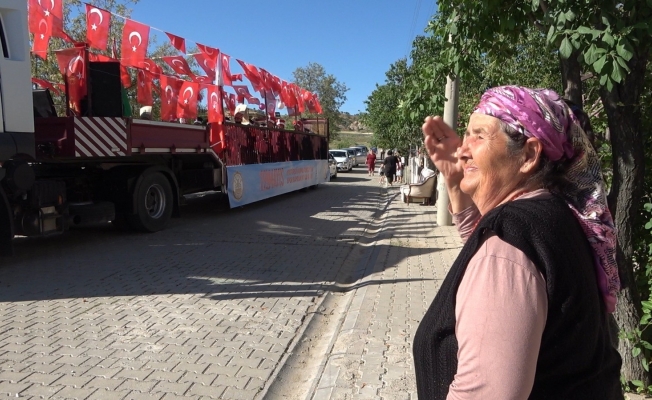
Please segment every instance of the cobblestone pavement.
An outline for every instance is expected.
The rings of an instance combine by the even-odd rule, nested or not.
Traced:
[[[190,200],[182,210],[184,218],[174,220],[168,230],[154,234],[125,233],[103,226],[75,230],[63,236],[17,242],[17,256],[0,262],[0,398],[105,399],[151,399],[198,398],[253,399],[261,397],[321,302],[323,292],[343,276],[353,279],[345,267],[357,264],[359,239],[373,219],[378,217],[384,191],[368,179],[362,167],[314,190],[294,193],[233,210],[226,209],[215,194]],[[356,369],[358,393],[379,393],[398,371],[386,372],[388,359],[409,346],[409,333],[437,284],[430,280],[437,267],[427,261],[416,263],[409,256],[416,251],[435,264],[443,253],[424,249],[419,245],[445,245],[440,238],[415,239],[413,230],[420,229],[409,210],[418,210],[414,207],[392,209],[398,250],[382,257],[375,276],[397,282],[365,290],[365,299],[371,297],[370,314],[351,325],[351,335],[358,335],[365,351],[357,358],[367,363]],[[400,317],[407,320],[407,331],[394,332],[387,322]],[[418,310],[403,311],[407,301],[418,301]],[[419,278],[415,283],[397,283],[403,276]],[[429,268],[421,275],[418,271],[422,264]],[[386,319],[380,311],[388,305]]]
[[[396,188],[390,188],[387,193],[389,204],[387,212],[383,215],[375,244],[378,248],[379,255],[368,267],[369,271],[354,287],[347,310],[342,319],[342,325],[325,362],[317,384],[310,397],[314,400],[337,399],[416,399],[416,384],[414,374],[412,352],[412,340],[417,327],[435,295],[449,268],[463,245],[454,227],[436,227],[436,207],[426,207],[416,204],[407,205],[401,202]]]

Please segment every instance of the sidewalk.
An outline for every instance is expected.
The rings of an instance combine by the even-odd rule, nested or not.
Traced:
[[[436,222],[436,207],[402,203],[398,194],[398,187],[387,189],[389,206],[379,222],[374,245],[379,250],[378,257],[371,261],[364,278],[355,285],[346,315],[311,398],[315,400],[334,399],[416,399],[416,387],[412,356],[412,341],[416,329],[462,246],[455,227],[437,227]]]

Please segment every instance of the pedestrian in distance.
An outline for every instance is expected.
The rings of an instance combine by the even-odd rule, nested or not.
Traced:
[[[385,185],[386,183],[385,170],[385,166],[384,161],[380,163],[379,170],[379,184],[381,185]]]
[[[580,123],[567,104],[554,91],[511,86],[487,89],[471,116],[463,140],[438,117],[427,117],[422,128],[428,154],[444,178],[454,222],[465,243],[416,331],[413,346],[418,399],[569,399],[604,400],[623,399],[620,381],[621,358],[614,347],[608,326],[609,313],[614,311],[620,285],[615,257],[616,244],[614,223],[606,202],[606,190],[601,174],[600,161]]]
[[[398,158],[394,154],[392,150],[387,151],[387,155],[383,161],[385,178],[388,185],[392,186],[395,178],[398,162]]]
[[[399,152],[397,151],[395,157],[396,155],[397,160],[396,177],[396,183],[401,183],[403,182],[402,178],[403,174],[404,162],[404,158],[400,156]]]
[[[373,177],[375,172],[375,168],[376,156],[374,152],[370,151],[367,156],[366,159],[366,163],[368,171],[368,175]]]

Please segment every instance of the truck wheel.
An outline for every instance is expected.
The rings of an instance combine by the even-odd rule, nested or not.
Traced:
[[[157,232],[165,228],[171,216],[173,207],[173,196],[172,189],[168,180],[162,173],[154,172],[144,176],[142,180],[136,188],[134,192],[135,198],[135,214],[127,216],[129,224],[133,229],[145,232]]]

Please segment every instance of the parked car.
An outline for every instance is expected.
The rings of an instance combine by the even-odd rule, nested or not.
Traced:
[[[337,162],[333,155],[329,153],[328,158],[329,167],[330,175],[330,179],[332,180],[337,178],[337,173],[338,169],[337,166]]]
[[[349,157],[348,152],[345,150],[336,149],[338,150],[330,150],[329,152],[335,159],[337,163],[337,167],[338,171],[348,172],[352,169],[353,165],[351,157]]]
[[[356,146],[345,149],[348,151],[352,151],[354,155],[355,159],[355,166],[362,164],[363,166],[366,162],[366,158],[367,154],[361,147],[357,147]]]
[[[342,150],[347,152],[349,156],[352,160],[352,165],[353,167],[357,167],[359,165],[358,161],[356,157],[356,150],[354,149],[348,148],[344,148],[346,149],[342,149]]]

